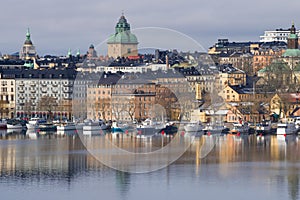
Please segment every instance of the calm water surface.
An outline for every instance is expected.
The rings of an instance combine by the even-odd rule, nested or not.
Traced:
[[[8,133],[2,130],[0,138],[0,199],[78,199],[128,199],[132,200],[149,199],[253,199],[300,199],[299,193],[300,161],[300,143],[297,136],[280,137],[274,136],[256,137],[255,135],[238,137],[228,135],[217,138],[216,144],[206,157],[200,159],[203,148],[212,141],[206,136],[196,139],[188,150],[178,161],[163,169],[151,173],[137,174],[126,173],[114,170],[101,164],[88,153],[83,146],[79,137],[74,135],[57,136],[53,134],[42,135],[21,133]],[[110,137],[106,136],[93,136],[92,139],[99,137]]]

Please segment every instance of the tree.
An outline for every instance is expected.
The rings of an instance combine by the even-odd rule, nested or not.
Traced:
[[[46,111],[48,114],[51,119],[53,117],[53,113],[52,112],[56,110],[58,106],[58,104],[56,100],[57,99],[53,97],[46,95],[48,96],[42,96],[39,102],[38,103],[38,110],[41,111]]]
[[[0,118],[7,118],[9,114],[9,105],[8,101],[2,100],[0,100]]]
[[[178,100],[174,92],[173,92],[168,88],[164,86],[159,86],[159,87],[157,91],[156,96],[155,103],[161,105],[166,111],[167,118],[170,119],[172,115],[172,110],[175,106],[174,105]]]
[[[111,99],[109,98],[101,98],[97,100],[96,100],[95,104],[95,108],[96,112],[100,112],[100,116],[103,120],[107,120],[106,111],[111,110]]]

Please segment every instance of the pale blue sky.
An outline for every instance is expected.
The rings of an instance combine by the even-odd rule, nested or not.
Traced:
[[[191,37],[201,44],[206,49],[213,44],[219,38],[226,38],[237,41],[258,41],[261,34],[266,30],[281,28],[288,28],[294,19],[296,28],[300,28],[300,0],[281,1],[277,0],[253,0],[249,1],[233,0],[211,0],[207,1],[201,0],[179,1],[180,0],[168,1],[159,0],[143,1],[138,0],[128,1],[104,0],[94,0],[84,1],[74,0],[70,1],[54,0],[49,1],[43,0],[28,0],[24,1],[18,0],[10,0],[1,3],[0,12],[1,37],[0,38],[0,52],[5,53],[11,53],[19,51],[25,39],[26,28],[30,26],[33,41],[39,54],[42,55],[49,54],[64,55],[70,47],[75,52],[79,48],[83,54],[92,42],[96,46],[107,38],[110,34],[114,32],[114,27],[120,16],[123,9],[132,28],[153,27],[160,27],[172,29],[183,33]]]

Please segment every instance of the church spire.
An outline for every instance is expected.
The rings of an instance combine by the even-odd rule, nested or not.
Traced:
[[[26,38],[27,40],[31,40],[30,37],[30,31],[28,27],[27,29]]]
[[[294,22],[292,22],[292,25],[290,29],[290,33],[287,41],[287,48],[290,49],[298,49],[298,36],[296,32],[296,28],[295,27]]]
[[[292,26],[290,30],[290,34],[296,34],[296,29],[294,23],[294,21],[292,21]]]
[[[29,28],[27,28],[26,36],[26,40],[25,40],[24,44],[28,45],[32,45],[31,37]]]

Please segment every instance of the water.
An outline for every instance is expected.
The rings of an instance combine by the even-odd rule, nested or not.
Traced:
[[[257,137],[255,135],[238,137],[229,135],[219,137],[212,151],[205,157],[203,150],[211,140],[206,136],[196,139],[180,159],[167,167],[150,173],[136,174],[121,172],[105,166],[100,163],[86,151],[79,137],[74,134],[59,136],[53,134],[39,135],[20,133],[6,133],[2,131],[0,138],[0,199],[7,199],[91,199],[128,199],[132,200],[149,199],[253,199],[299,199],[300,180],[300,144],[298,136],[279,137],[275,136]],[[89,137],[94,141],[101,137],[110,137],[106,135]],[[145,141],[139,141],[140,147],[147,146]],[[113,142],[122,143],[119,139],[112,139]],[[205,158],[200,159],[201,155]]]

